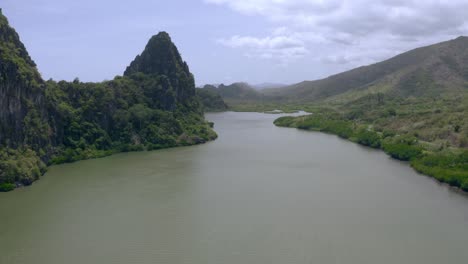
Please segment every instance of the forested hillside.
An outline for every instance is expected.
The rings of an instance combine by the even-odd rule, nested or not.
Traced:
[[[45,171],[46,165],[104,156],[121,151],[148,150],[202,143],[213,139],[217,136],[204,119],[202,105],[196,94],[193,76],[167,33],[162,32],[151,38],[145,49],[130,65],[123,76],[118,76],[113,80],[100,83],[84,83],[76,79],[72,82],[43,81],[15,30],[9,26],[7,18],[0,13],[0,191],[9,191],[21,185],[28,185],[39,178]]]
[[[225,111],[228,109],[228,105],[226,104],[224,100],[219,93],[219,92],[215,86],[210,85],[206,85],[202,88],[196,89],[198,95],[204,107],[205,111],[216,112]]]

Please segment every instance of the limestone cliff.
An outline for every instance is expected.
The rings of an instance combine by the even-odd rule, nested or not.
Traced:
[[[37,122],[46,120],[46,115],[44,91],[44,84],[34,62],[29,55],[15,30],[9,26],[7,18],[0,13],[0,145],[12,147],[17,147],[26,144],[37,149],[40,145],[47,144],[47,127]]]

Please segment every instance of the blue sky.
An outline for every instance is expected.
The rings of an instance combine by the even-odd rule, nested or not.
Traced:
[[[101,81],[121,74],[134,57],[142,51],[149,38],[160,31],[168,31],[195,76],[198,85],[209,83],[228,83],[239,81],[254,83],[272,82],[279,83],[292,83],[324,77],[338,72],[378,61],[419,46],[450,39],[468,33],[468,18],[465,14],[468,4],[465,0],[440,1],[364,0],[182,0],[136,0],[132,1],[110,0],[2,0],[3,12],[18,32],[45,79],[71,80],[78,76],[82,81]]]

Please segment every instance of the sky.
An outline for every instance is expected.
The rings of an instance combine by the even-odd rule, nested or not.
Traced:
[[[11,25],[16,29],[44,79],[71,80],[77,77],[82,81],[100,81],[113,79],[117,75],[122,75],[126,67],[144,48],[150,37],[161,31],[167,31],[189,65],[198,85],[218,83],[247,82],[254,84],[267,83],[278,83],[289,84],[321,78],[360,66],[378,62],[414,48],[455,38],[461,35],[468,35],[468,0],[244,0],[73,0],[2,0],[1,6]]]

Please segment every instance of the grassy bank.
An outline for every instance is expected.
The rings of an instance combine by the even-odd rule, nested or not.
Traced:
[[[432,177],[440,181],[459,188],[468,192],[468,150],[464,149],[432,149],[424,145],[415,137],[411,135],[399,135],[392,131],[383,130],[379,131],[374,130],[370,125],[349,120],[336,113],[318,113],[312,115],[297,117],[281,117],[274,121],[275,125],[283,127],[289,127],[313,131],[318,131],[337,135],[342,138],[349,140],[362,145],[383,150],[393,158],[404,161],[408,161],[414,169],[421,173]]]

